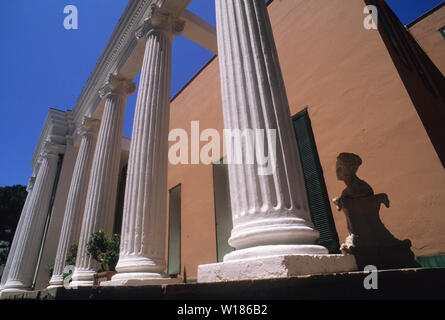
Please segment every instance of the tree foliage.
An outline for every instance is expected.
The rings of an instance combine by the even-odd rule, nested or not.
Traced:
[[[12,243],[13,238],[27,194],[26,187],[21,185],[16,185],[14,186],[0,187],[0,239],[7,242]]]
[[[0,266],[6,264],[7,259],[10,247],[10,243],[5,241],[0,241]]]

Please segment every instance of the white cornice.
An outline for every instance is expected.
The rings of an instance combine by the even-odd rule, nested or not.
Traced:
[[[136,44],[135,31],[144,19],[145,15],[149,8],[151,3],[155,3],[159,5],[163,4],[165,0],[130,0],[113,33],[95,67],[81,93],[73,110],[74,120],[76,126],[80,126],[84,116],[92,115],[94,111],[100,103],[100,99],[98,92],[106,82],[106,77],[111,73],[119,73],[120,69],[125,63],[127,58],[134,48]]]
[[[72,111],[63,111],[51,108],[49,111],[46,119],[37,145],[34,152],[31,163],[34,173],[37,174],[38,168],[38,164],[40,156],[44,150],[46,144],[49,143],[56,145],[65,146],[67,142],[67,137],[73,134],[74,128],[72,118]]]

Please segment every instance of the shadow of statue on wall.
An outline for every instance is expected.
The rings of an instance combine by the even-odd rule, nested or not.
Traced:
[[[345,254],[354,254],[359,270],[363,270],[366,265],[373,265],[380,269],[391,269],[419,267],[411,250],[411,241],[408,239],[400,240],[393,236],[380,219],[379,211],[382,204],[389,208],[390,202],[387,194],[376,194],[368,183],[358,178],[356,173],[362,162],[361,158],[357,155],[350,153],[342,153],[337,157],[336,170],[337,178],[345,182],[346,186],[340,197],[333,199],[333,201],[339,211],[343,211],[346,217],[349,234],[344,243],[340,246],[340,251]]]

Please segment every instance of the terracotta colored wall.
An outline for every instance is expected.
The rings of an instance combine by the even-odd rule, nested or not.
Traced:
[[[340,195],[344,185],[335,179],[335,157],[341,152],[352,152],[362,156],[364,163],[357,174],[371,185],[376,193],[388,193],[392,207],[381,211],[383,221],[396,237],[412,239],[414,252],[418,255],[433,255],[445,252],[445,215],[445,173],[387,50],[377,31],[363,29],[364,3],[356,0],[275,0],[269,7],[270,14],[288,94],[292,115],[307,106],[311,119],[330,198]],[[212,166],[197,165],[177,166],[169,165],[168,188],[182,183],[182,268],[186,267],[188,279],[196,279],[197,264],[216,262],[216,252],[212,172]],[[221,130],[223,126],[220,91],[218,59],[215,59],[171,104],[171,129],[182,128],[190,132],[190,121],[199,120],[201,129],[210,128]],[[344,216],[332,208],[341,241],[346,237],[346,224]]]
[[[409,27],[409,30],[414,37],[433,62],[434,62],[444,76],[445,74],[445,40],[438,30],[445,26],[445,5],[442,5],[441,8],[426,17],[420,21]]]
[[[181,183],[181,269],[186,269],[187,279],[196,279],[197,265],[216,261],[216,243],[214,209],[213,176],[212,165],[168,165],[168,190]],[[189,151],[191,138],[191,121],[199,121],[200,131],[210,128],[216,129],[221,132],[223,128],[218,59],[214,59],[202,73],[171,103],[171,116],[170,129],[180,128],[187,131],[189,138]],[[175,144],[171,141],[170,145]]]
[[[445,174],[412,103],[377,31],[363,29],[363,2],[334,0],[327,7],[325,1],[275,1],[270,9],[278,8],[270,14],[274,22],[274,31],[279,42],[289,39],[299,39],[285,45],[278,45],[292,113],[296,112],[304,105],[308,105],[330,198],[339,195],[344,186],[335,179],[335,156],[342,151],[358,153],[365,161],[359,172],[359,176],[368,181],[377,193],[384,192],[388,194],[391,202],[391,209],[381,209],[382,220],[397,237],[412,239],[416,254],[427,255],[445,251],[445,238],[442,232],[445,222],[442,212],[445,207]],[[341,214],[334,214],[341,240],[346,236],[345,221]],[[288,3],[290,7],[281,11],[278,5]],[[298,26],[293,26],[294,21],[298,21]],[[293,18],[285,19],[286,15]]]
[[[386,4],[384,0],[365,0],[365,2],[378,5],[379,9],[379,18],[381,22],[379,25],[379,31],[381,36],[385,43],[389,53],[395,66],[427,133],[444,168],[445,168],[445,131],[443,125],[445,117],[445,79],[440,71],[420,47],[417,42],[401,23],[393,12]],[[398,42],[399,52],[393,43]],[[390,29],[394,35],[393,40],[391,40],[391,34]],[[387,28],[383,20],[386,20]]]

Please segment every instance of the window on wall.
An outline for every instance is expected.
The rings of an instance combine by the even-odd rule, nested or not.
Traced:
[[[116,203],[115,216],[114,222],[113,233],[120,234],[121,234],[122,223],[123,215],[124,200],[126,184],[126,180],[128,167],[127,163],[122,169],[119,176],[118,186],[118,190]]]
[[[439,31],[444,39],[445,39],[445,26],[441,28],[440,27]]]
[[[339,248],[339,240],[332,214],[331,208],[323,173],[322,167],[319,158],[312,129],[311,122],[307,110],[304,110],[293,117],[293,124],[298,146],[303,172],[312,220],[315,227],[320,233],[319,244],[329,249],[330,253],[338,252]]]
[[[57,166],[56,176],[54,182],[50,203],[50,211],[51,213],[54,202],[56,194],[57,188],[59,181],[62,167],[64,159],[64,154],[59,154],[59,158]]]
[[[214,194],[215,216],[217,259],[218,262],[222,262],[225,255],[233,251],[234,250],[228,243],[233,226],[231,210],[230,194],[228,174],[228,165],[222,163],[225,161],[221,160],[219,164],[214,164],[213,167]]]
[[[169,190],[169,205],[168,248],[168,275],[174,276],[180,274],[181,270],[181,185],[179,185]]]

